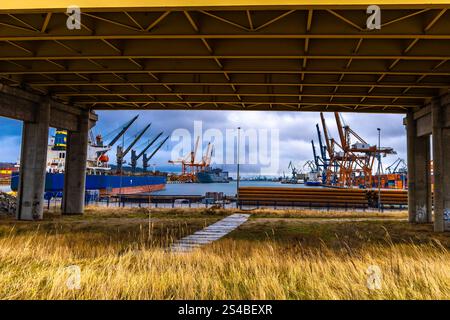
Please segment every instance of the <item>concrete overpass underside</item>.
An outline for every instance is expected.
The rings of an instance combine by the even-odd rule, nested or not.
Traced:
[[[450,214],[450,151],[448,145],[450,118],[448,93],[450,85],[450,1],[378,1],[381,8],[381,29],[367,30],[367,4],[359,0],[329,1],[220,0],[166,1],[127,0],[121,1],[78,1],[81,11],[81,28],[68,30],[66,8],[73,3],[57,0],[16,2],[5,0],[0,4],[0,80],[3,85],[0,98],[0,115],[15,117],[31,124],[44,122],[44,127],[55,120],[51,110],[66,107],[78,110],[78,125],[69,131],[86,136],[88,124],[82,122],[92,110],[108,109],[167,110],[174,109],[197,110],[243,110],[328,111],[407,114],[410,178],[410,220],[417,222],[430,222],[434,218],[436,231],[445,230],[445,216]],[[24,99],[17,91],[33,97],[34,116],[25,118],[22,106],[11,102],[12,97]],[[434,177],[435,181],[434,206],[430,201],[430,133],[433,137]],[[73,214],[82,212],[82,205],[72,207]],[[72,139],[82,144],[85,139]],[[78,172],[78,181],[84,172]]]

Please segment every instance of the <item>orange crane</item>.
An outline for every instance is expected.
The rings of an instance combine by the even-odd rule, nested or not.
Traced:
[[[211,143],[208,143],[207,149],[200,162],[196,162],[196,157],[198,149],[200,137],[197,137],[194,149],[185,156],[177,160],[169,160],[169,163],[176,164],[181,164],[182,168],[182,171],[178,178],[178,180],[185,182],[195,182],[197,173],[205,171],[206,167],[210,165],[212,154],[213,147]]]
[[[359,135],[348,126],[344,124],[339,113],[335,112],[335,116],[340,142],[336,142],[330,135],[328,131],[323,113],[321,113],[321,118],[330,159],[330,165],[327,170],[326,175],[326,183],[330,185],[334,185],[346,187],[357,186],[372,187],[373,179],[373,166],[376,158],[381,155],[396,154],[393,148],[388,147],[380,148],[375,145],[370,145]]]

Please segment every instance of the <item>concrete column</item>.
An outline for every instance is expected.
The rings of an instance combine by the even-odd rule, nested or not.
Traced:
[[[44,102],[37,108],[36,122],[24,122],[23,127],[21,153],[21,162],[18,191],[18,199],[16,217],[20,220],[39,220],[43,218],[43,208],[44,200],[45,180],[47,161],[48,138],[50,117],[50,103]]]
[[[408,159],[408,186],[409,194],[408,201],[409,221],[417,223],[426,223],[432,221],[432,214],[430,164],[430,137],[427,135],[420,137],[417,136],[417,125],[412,112],[408,114],[407,121],[407,137]]]
[[[74,215],[83,214],[84,210],[85,196],[86,168],[89,130],[89,121],[88,112],[82,114],[79,118],[78,131],[68,131],[65,166],[64,189],[63,193],[62,212],[63,215]]]
[[[445,102],[450,99],[443,98],[442,100],[434,100],[432,107],[432,121],[433,153],[434,190],[434,230],[437,232],[450,231],[450,127],[446,127],[446,122],[448,125],[448,116],[450,113],[445,111],[450,110],[450,102],[447,106]]]

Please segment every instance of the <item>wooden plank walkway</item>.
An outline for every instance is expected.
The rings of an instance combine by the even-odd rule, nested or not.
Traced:
[[[225,236],[245,222],[247,221],[250,216],[249,214],[233,214],[203,229],[181,239],[173,243],[169,248],[171,252],[189,252],[195,249],[200,247],[211,243]]]

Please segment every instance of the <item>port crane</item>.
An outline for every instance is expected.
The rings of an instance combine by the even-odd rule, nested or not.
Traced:
[[[143,172],[146,172],[148,167],[150,166],[149,163],[149,162],[152,158],[160,149],[165,143],[169,138],[171,136],[167,136],[158,146],[151,154],[149,157],[145,152],[143,155]]]
[[[307,160],[303,166],[303,169],[307,167],[312,173],[314,173],[316,168],[315,165],[314,161],[310,160],[308,160],[308,162]]]
[[[100,134],[96,135],[95,138],[92,130],[89,131],[90,137],[90,141],[88,151],[88,168],[94,169],[109,169],[108,164],[110,158],[106,155],[111,149],[116,142],[121,138],[130,127],[137,119],[139,115],[137,115],[118,128],[107,134],[106,136],[114,135],[109,143],[107,144],[104,143],[104,137]]]
[[[373,177],[373,165],[376,158],[396,153],[393,148],[387,147],[380,147],[368,144],[363,138],[342,121],[340,113],[336,112],[334,114],[339,136],[339,143],[331,137],[327,128],[323,113],[320,114],[329,156],[329,164],[326,173],[326,184],[346,187],[355,186],[372,187]]]
[[[207,167],[209,167],[211,161],[213,149],[213,145],[209,142],[205,153],[202,157],[201,161],[196,162],[196,157],[198,149],[200,137],[197,137],[195,144],[194,149],[185,156],[179,159],[175,160],[169,160],[169,163],[176,164],[181,164],[182,170],[179,180],[187,182],[192,182],[196,181],[196,176],[198,172],[204,172]]]
[[[132,172],[134,173],[136,172],[137,164],[138,161],[145,153],[157,140],[163,133],[164,132],[160,132],[153,140],[149,142],[145,148],[138,154],[137,154],[136,150],[131,150],[131,164]]]
[[[138,119],[139,115],[136,115],[136,116],[118,128],[107,134],[106,136],[113,134],[117,131],[119,132],[111,139],[111,141],[105,146],[104,143],[104,139],[101,134],[100,134],[95,137],[96,145],[96,146],[100,147],[107,147],[111,148],[126,132],[137,119]]]
[[[386,168],[386,171],[390,174],[403,174],[407,173],[407,165],[404,159],[398,158],[390,165]]]
[[[202,156],[202,162],[203,168],[209,167],[211,163],[213,152],[214,149],[212,144],[209,142],[206,150],[205,155]]]
[[[319,157],[316,152],[315,143],[314,145],[314,140],[311,140],[313,155],[313,161],[315,165],[314,171],[318,172],[319,170],[320,165],[319,162]]]
[[[296,168],[292,162],[293,161],[290,161],[288,167],[288,169],[291,169],[292,177],[292,179],[296,180],[297,178],[298,173],[298,169]]]
[[[124,146],[117,146],[116,158],[117,162],[117,172],[120,173],[122,172],[122,166],[124,163],[124,159],[125,157],[144,134],[148,129],[151,125],[152,124],[148,124],[144,129],[139,132],[128,147],[124,150]]]

